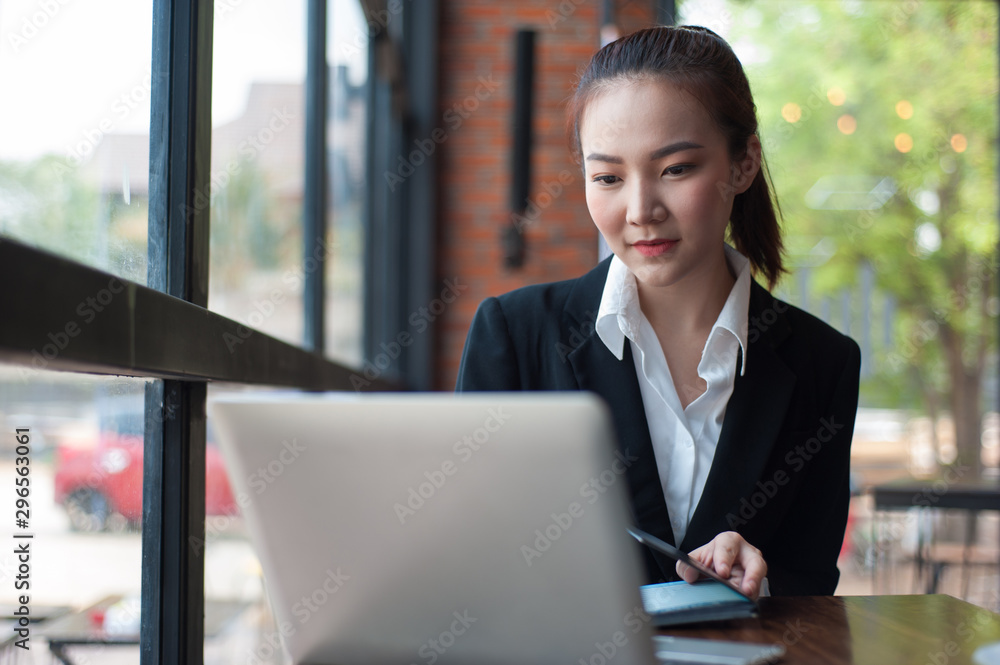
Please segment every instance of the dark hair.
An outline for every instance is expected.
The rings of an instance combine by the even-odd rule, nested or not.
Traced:
[[[594,55],[581,77],[576,90],[568,105],[567,129],[574,158],[581,163],[580,121],[587,104],[610,83],[662,77],[692,94],[702,105],[727,139],[731,159],[738,160],[745,157],[748,139],[758,133],[757,115],[749,84],[741,64],[727,42],[711,30],[698,26],[651,27],[625,36],[605,46]],[[783,248],[778,220],[780,209],[771,194],[770,178],[762,155],[761,166],[749,188],[734,198],[729,233],[735,247],[749,259],[754,272],[763,274],[771,289],[784,271],[781,253]]]

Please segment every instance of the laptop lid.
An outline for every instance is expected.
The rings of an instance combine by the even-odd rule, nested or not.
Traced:
[[[209,410],[262,567],[279,628],[295,663],[585,663],[614,662],[621,665],[654,662],[650,626],[640,600],[641,568],[636,544],[624,529],[629,523],[625,473],[628,462],[617,454],[609,413],[597,397],[583,393],[249,395],[211,400]]]

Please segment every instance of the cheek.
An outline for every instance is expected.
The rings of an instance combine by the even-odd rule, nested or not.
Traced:
[[[699,229],[709,238],[716,239],[725,236],[733,206],[733,194],[728,182],[721,180],[716,180],[702,187],[690,197],[690,218],[699,220]]]
[[[601,192],[588,188],[586,191],[586,203],[591,216],[596,226],[603,232],[613,230],[615,226],[616,210],[613,198],[606,192]]]
[[[687,191],[685,199],[689,205],[696,205],[704,209],[714,209],[724,204],[723,195],[727,190],[728,182],[714,178],[708,178],[703,180],[693,183],[691,188]]]
[[[732,207],[732,195],[726,198],[728,182],[712,178],[701,182],[693,183],[682,192],[677,192],[678,196],[674,197],[672,203],[673,212],[680,218],[700,220],[705,223],[710,220],[722,223],[727,223]]]

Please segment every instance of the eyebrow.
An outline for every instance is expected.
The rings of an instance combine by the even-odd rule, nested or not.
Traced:
[[[694,142],[688,141],[679,141],[660,148],[654,151],[650,155],[650,161],[654,161],[684,150],[704,148],[703,146]],[[597,161],[614,164],[622,164],[624,160],[620,157],[596,153],[592,153],[585,157],[586,161]]]

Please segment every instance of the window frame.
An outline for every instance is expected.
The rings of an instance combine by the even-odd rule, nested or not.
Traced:
[[[408,177],[390,187],[387,175],[399,169],[399,159],[410,155],[419,140],[428,140],[442,121],[438,97],[438,31],[439,1],[361,0],[370,28],[368,81],[366,95],[368,118],[366,129],[366,191],[364,212],[364,261],[363,358],[376,358],[403,333],[412,333],[410,319],[433,301],[441,287],[436,273],[437,207],[437,150],[422,151],[423,160]],[[411,334],[407,352],[394,359],[379,375],[412,390],[434,390],[436,323],[427,321],[420,334]]]
[[[305,289],[306,334],[303,348],[279,340],[206,309],[208,297],[210,208],[197,203],[196,193],[207,191],[210,178],[213,2],[206,0],[153,0],[148,263],[146,286],[6,237],[0,237],[0,280],[15,287],[0,290],[0,306],[9,324],[0,327],[0,361],[39,369],[161,379],[147,384],[144,451],[140,654],[142,663],[204,663],[205,404],[208,381],[291,387],[312,391],[337,390],[400,390],[400,384],[382,378],[353,383],[359,371],[323,357],[323,270],[316,270]],[[326,235],[326,0],[308,0],[306,180],[303,258],[312,257],[316,238]],[[108,305],[53,358],[38,361],[37,344],[75,320],[79,304],[106,290],[113,296]],[[385,280],[407,285],[408,276],[398,269],[381,275]],[[386,287],[366,287],[364,297],[370,303]],[[434,92],[421,93],[424,104],[433,103]],[[367,17],[374,11],[370,2],[360,0]],[[369,124],[369,139],[385,125]],[[427,20],[436,25],[436,12]]]

